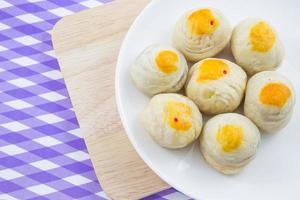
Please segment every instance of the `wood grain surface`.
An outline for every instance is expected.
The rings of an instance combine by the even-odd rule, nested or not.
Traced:
[[[114,75],[118,52],[122,41],[129,27],[134,19],[150,0],[115,0],[114,2],[66,17],[57,23],[52,32],[52,38],[54,47],[76,114],[84,138],[93,164],[98,178],[105,192],[113,199],[138,199],[170,187],[150,170],[136,153],[125,134],[117,112],[114,93]]]

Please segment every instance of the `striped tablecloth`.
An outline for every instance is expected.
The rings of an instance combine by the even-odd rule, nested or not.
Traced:
[[[53,51],[51,39],[51,31],[54,25],[60,18],[88,8],[94,7],[108,2],[110,0],[0,0],[0,138],[0,199],[7,200],[65,200],[74,199],[87,200],[108,199],[97,180],[84,142],[78,128],[78,124],[56,59]],[[154,199],[186,200],[188,198],[173,189],[169,189],[146,198],[147,200]]]

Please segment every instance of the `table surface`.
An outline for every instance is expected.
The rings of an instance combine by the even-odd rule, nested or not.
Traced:
[[[63,200],[74,199],[90,200],[99,199],[108,199],[97,180],[85,145],[79,130],[78,124],[56,59],[53,51],[51,39],[51,31],[56,22],[61,18],[79,11],[110,2],[108,0],[0,0],[0,127],[0,199],[10,200],[19,199],[41,200],[48,199]],[[172,188],[146,198],[144,199],[162,199],[183,200],[190,199]]]

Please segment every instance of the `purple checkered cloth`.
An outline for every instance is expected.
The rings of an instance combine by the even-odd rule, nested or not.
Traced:
[[[108,199],[97,180],[83,139],[79,131],[79,127],[56,59],[53,51],[51,39],[51,31],[54,25],[60,18],[82,10],[100,5],[110,0],[0,0],[0,139],[0,200],[65,200],[74,199],[87,200]],[[187,197],[173,189],[169,189],[146,198],[147,200],[158,199],[187,200]]]

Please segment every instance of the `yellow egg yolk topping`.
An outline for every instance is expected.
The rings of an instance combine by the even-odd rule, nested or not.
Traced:
[[[260,101],[264,104],[277,107],[282,108],[288,100],[291,95],[291,90],[285,85],[281,83],[270,83],[263,88],[260,94]]]
[[[239,148],[243,141],[244,135],[243,128],[239,126],[235,125],[225,125],[219,130],[216,136],[217,142],[221,145],[224,152],[231,152]]]
[[[202,35],[209,35],[213,33],[217,27],[218,27],[219,23],[218,19],[214,17],[213,13],[208,9],[202,9],[192,13],[188,18],[188,25],[189,29],[192,34],[197,36]]]
[[[171,101],[167,103],[165,109],[165,118],[168,124],[174,129],[178,131],[185,131],[189,130],[192,126],[191,117],[192,113],[192,109],[186,104],[179,102]]]
[[[214,80],[217,80],[225,76],[229,73],[229,69],[228,65],[221,60],[220,60],[208,59],[210,60],[205,60],[200,66],[198,71],[198,75],[197,80],[199,83],[203,83]]]
[[[252,48],[253,51],[262,52],[267,52],[272,48],[275,43],[276,39],[276,36],[272,29],[269,25],[262,21],[253,26],[250,32],[250,40]]]
[[[177,69],[177,65],[179,60],[179,58],[176,52],[171,51],[169,50],[165,50],[167,51],[163,51],[159,52],[155,59],[158,69],[162,72],[166,74],[170,74],[174,73]]]

